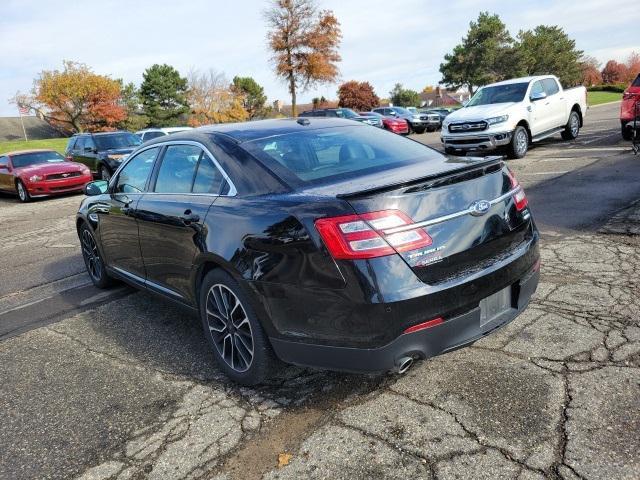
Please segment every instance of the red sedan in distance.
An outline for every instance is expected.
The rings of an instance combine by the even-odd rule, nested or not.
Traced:
[[[388,130],[394,133],[404,135],[409,135],[409,129],[407,121],[401,118],[389,117],[376,112],[360,112],[360,115],[365,116],[376,116],[382,119],[384,129]]]
[[[92,181],[92,176],[89,168],[80,163],[68,161],[60,154],[52,150],[25,150],[4,153],[0,155],[0,191],[17,194],[21,202],[27,202],[34,197],[47,196],[72,192],[80,192],[88,182]]]

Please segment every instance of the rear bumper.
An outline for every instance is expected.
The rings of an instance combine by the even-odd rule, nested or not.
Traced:
[[[414,358],[425,359],[471,344],[514,320],[527,306],[539,283],[539,271],[532,271],[513,285],[516,298],[512,308],[481,326],[480,321],[480,308],[477,307],[465,313],[449,319],[440,325],[412,333],[403,334],[384,346],[371,349],[342,347],[302,343],[278,339],[271,339],[271,343],[277,356],[285,362],[305,366],[325,368],[333,370],[357,372],[379,372],[392,370],[402,357],[410,356]]]
[[[503,131],[505,132],[454,135],[441,135],[441,141],[445,148],[449,148],[458,151],[487,151],[496,149],[509,144],[513,135],[513,131]]]

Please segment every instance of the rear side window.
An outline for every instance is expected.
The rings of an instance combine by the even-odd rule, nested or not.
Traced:
[[[143,141],[146,141],[166,135],[162,132],[155,131],[153,132],[148,132],[144,133],[143,137]]]
[[[221,172],[208,155],[204,154],[201,157],[197,170],[192,189],[193,193],[198,193],[221,194],[225,180]]]
[[[557,83],[554,79],[548,78],[550,79],[546,79],[542,80],[546,94],[549,96],[556,94],[559,90]]]
[[[140,193],[144,191],[148,178],[159,150],[159,147],[148,149],[134,156],[122,169],[119,174],[116,182],[115,191],[118,193]]]
[[[66,149],[67,153],[68,152],[72,151],[77,140],[77,137],[71,137],[68,142]]]
[[[190,193],[198,163],[203,152],[199,147],[191,145],[171,145],[166,148],[158,173],[154,191],[160,193]]]
[[[632,84],[632,86],[636,87],[640,87],[640,73],[638,76]]]
[[[381,130],[367,127],[353,126],[299,132],[247,142],[242,145],[267,166],[277,173],[281,167],[292,173],[301,181],[307,183],[320,183],[333,177],[343,179],[382,171],[435,158],[438,154],[421,144]]]

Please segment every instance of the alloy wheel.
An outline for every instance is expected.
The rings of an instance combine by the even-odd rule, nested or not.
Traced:
[[[206,301],[206,318],[210,333],[219,354],[228,366],[235,371],[241,373],[247,371],[253,362],[254,352],[254,340],[251,325],[245,309],[239,299],[232,290],[222,284],[215,284],[208,291]]]
[[[102,263],[98,249],[95,240],[91,234],[87,229],[84,229],[82,233],[82,251],[84,256],[88,271],[92,278],[99,282],[102,274]]]
[[[570,129],[573,137],[577,137],[577,136],[579,132],[579,121],[578,116],[576,113],[572,113],[570,121]]]
[[[26,201],[27,195],[25,188],[21,182],[18,182],[17,185],[18,194],[21,201]]]
[[[520,129],[517,133],[515,142],[516,146],[516,152],[519,156],[524,154],[526,152],[528,145],[528,137],[527,133],[524,129]]]

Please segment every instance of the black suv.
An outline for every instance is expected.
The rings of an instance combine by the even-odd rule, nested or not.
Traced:
[[[136,135],[125,131],[117,131],[115,132],[91,133],[74,134],[69,140],[65,153],[67,159],[84,164],[89,167],[93,174],[104,180],[109,180],[122,161],[143,141]]]
[[[363,123],[372,124],[372,122],[370,118],[360,115],[348,108],[329,108],[325,109],[318,109],[306,111],[302,112],[298,117],[327,117],[340,118],[358,121]]]

